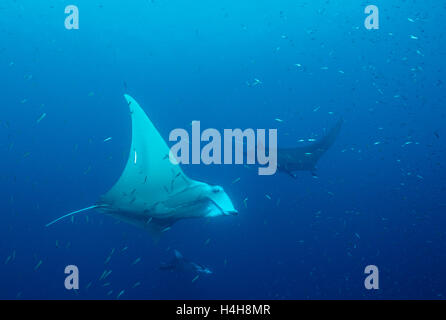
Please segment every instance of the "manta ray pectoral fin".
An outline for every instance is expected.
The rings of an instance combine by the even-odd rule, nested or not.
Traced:
[[[89,207],[88,207],[72,212],[69,213],[56,219],[49,223],[44,226],[47,227],[48,227],[53,224],[65,218],[73,215],[79,213],[90,210],[100,207],[102,206],[98,205],[94,205]]]
[[[154,206],[158,203],[169,199],[171,194],[175,191],[181,190],[189,186],[191,182],[184,174],[179,165],[170,161],[170,149],[154,125],[145,112],[136,101],[130,95],[125,95],[126,100],[131,114],[132,126],[132,138],[130,150],[127,163],[121,176],[115,184],[103,197],[103,202],[108,203],[113,203],[114,207],[122,209],[122,211],[131,210],[141,210],[141,207],[149,207]],[[145,195],[143,201],[129,203],[129,198],[123,195],[133,194]]]

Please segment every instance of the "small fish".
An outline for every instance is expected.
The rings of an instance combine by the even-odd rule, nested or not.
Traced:
[[[105,275],[107,270],[104,270],[99,279],[100,280],[102,280],[103,279]]]
[[[243,201],[245,208],[247,208],[247,204],[248,198],[245,198]]]
[[[132,264],[133,265],[135,265],[141,261],[141,259],[139,256],[137,259],[136,258]]]
[[[262,84],[262,83],[259,79],[255,78],[254,80],[254,84],[253,82],[252,86],[256,86],[257,85]]]
[[[111,138],[113,137],[109,137],[105,139],[104,138],[103,142],[107,142],[113,139]]]
[[[280,123],[284,121],[283,120],[279,118],[276,118],[275,121],[280,122]]]
[[[105,279],[112,273],[112,270],[108,270],[110,271],[105,271],[105,274],[102,279],[104,280]]]
[[[271,200],[271,197],[267,194],[266,193],[265,197],[270,200]]]
[[[38,118],[37,123],[39,123],[45,118],[47,114],[45,113],[44,113]]]
[[[140,282],[136,282],[132,287],[133,288],[135,288],[141,285],[141,283]]]
[[[34,271],[37,271],[41,265],[42,264],[42,260],[40,260],[34,268]]]
[[[123,293],[124,295],[125,290],[123,290],[118,294],[116,299],[119,299],[122,295]]]
[[[192,283],[194,283],[199,277],[199,275],[197,275],[192,279]]]
[[[232,185],[233,184],[238,182],[242,179],[240,177],[236,178],[236,179],[232,181]]]

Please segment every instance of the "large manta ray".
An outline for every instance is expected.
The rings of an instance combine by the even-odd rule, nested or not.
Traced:
[[[69,213],[47,224],[48,226],[64,218],[74,214],[96,208],[119,219],[146,229],[157,237],[163,232],[169,229],[172,224],[181,219],[188,218],[211,217],[233,215],[238,214],[228,196],[221,186],[211,186],[203,182],[196,181],[189,178],[183,173],[179,165],[171,162],[169,158],[170,150],[155,127],[142,109],[132,97],[125,95],[132,119],[132,142],[129,157],[125,169],[117,182],[95,205]]]
[[[322,155],[329,149],[336,139],[344,122],[341,118],[337,123],[323,138],[307,146],[291,148],[277,148],[277,169],[282,172],[289,174],[291,177],[296,178],[295,171],[310,171],[315,177],[316,164]]]

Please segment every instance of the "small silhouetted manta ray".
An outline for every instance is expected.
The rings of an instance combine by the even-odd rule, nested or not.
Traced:
[[[178,164],[171,162],[170,150],[155,127],[142,109],[132,97],[125,95],[132,119],[132,140],[130,154],[125,168],[121,176],[116,183],[95,205],[69,213],[47,224],[49,226],[64,218],[78,213],[96,208],[119,219],[146,229],[157,238],[163,232],[169,229],[172,224],[181,219],[188,218],[211,217],[233,215],[238,214],[228,196],[221,186],[211,186],[206,183],[193,180],[185,175]]]
[[[174,258],[169,262],[168,263],[164,263],[160,266],[160,270],[169,271],[191,271],[196,273],[211,274],[213,273],[209,268],[199,264],[190,261],[183,257],[183,256],[179,251],[175,250],[174,249],[174,254],[175,254]]]
[[[344,122],[341,118],[334,127],[321,139],[307,146],[291,148],[277,148],[277,167],[278,171],[284,172],[290,175],[291,177],[296,178],[295,171],[310,171],[314,177],[316,174],[316,165],[321,156],[330,148],[336,139]]]

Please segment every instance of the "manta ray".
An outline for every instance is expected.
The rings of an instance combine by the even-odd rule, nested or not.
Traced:
[[[119,179],[109,191],[100,197],[99,201],[92,206],[69,213],[47,224],[47,227],[64,218],[82,212],[93,209],[97,209],[104,213],[134,225],[144,228],[157,238],[161,233],[168,230],[179,219],[237,215],[237,211],[234,207],[229,197],[221,186],[214,186],[188,178],[183,172],[178,164],[171,160],[170,150],[158,131],[138,103],[131,96],[124,94],[125,98],[129,107],[132,121],[132,139],[129,157],[126,166]]]
[[[191,271],[195,273],[211,274],[214,272],[207,267],[188,260],[188,259],[184,258],[182,254],[178,251],[174,249],[174,258],[170,262],[161,264],[160,270],[167,271]]]
[[[343,122],[341,118],[332,129],[321,139],[307,146],[291,148],[277,148],[277,170],[289,174],[291,177],[296,178],[295,171],[310,171],[314,177],[316,174],[316,164],[321,157],[332,145],[336,139],[341,129]]]

